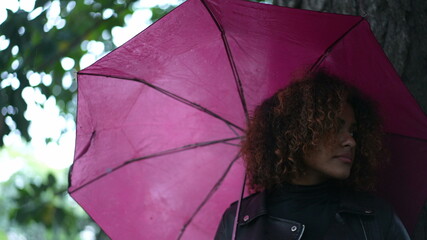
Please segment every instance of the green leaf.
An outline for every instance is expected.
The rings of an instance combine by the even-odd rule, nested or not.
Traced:
[[[48,174],[47,185],[49,187],[54,187],[56,184],[56,180],[55,176],[51,173]]]

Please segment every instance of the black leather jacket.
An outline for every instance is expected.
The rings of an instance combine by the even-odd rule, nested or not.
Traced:
[[[405,240],[410,238],[400,220],[393,211],[391,206],[375,197],[364,193],[342,192],[341,197],[339,210],[336,214],[334,220],[323,239],[333,240]],[[297,240],[301,239],[304,233],[305,227],[302,223],[270,216],[267,211],[266,202],[266,196],[265,191],[251,195],[243,200],[238,222],[237,239],[242,240],[276,239]],[[237,204],[233,203],[225,212],[216,233],[215,240],[231,240]]]

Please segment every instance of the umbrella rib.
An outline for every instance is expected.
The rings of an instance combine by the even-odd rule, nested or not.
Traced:
[[[98,74],[90,73],[78,73],[82,75],[101,76],[111,78],[115,78],[127,80],[134,81],[144,84],[176,100],[192,107],[216,118],[224,122],[228,125],[230,125],[244,132],[244,129],[229,121],[208,109],[196,103],[190,101],[173,93],[152,84],[143,79],[133,78],[122,77],[111,75]]]
[[[324,52],[316,61],[311,67],[309,70],[309,72],[311,72],[315,71],[329,54],[338,43],[346,36],[355,28],[362,22],[366,19],[363,17],[361,17],[360,20],[351,27],[343,34],[332,43]]]
[[[229,128],[236,136],[240,136],[230,124],[226,124]]]
[[[201,0],[202,3],[205,7],[216,25],[218,29],[221,33],[221,37],[225,48],[228,59],[232,70],[236,85],[242,105],[244,113],[246,118],[246,122],[249,122],[249,115],[248,113],[246,101],[242,84],[232,53],[226,36],[225,31],[209,7],[205,0]]]
[[[241,145],[227,142],[223,142],[223,144],[234,146],[239,147],[240,149]]]
[[[134,162],[141,161],[170,154],[176,153],[192,149],[199,147],[203,147],[215,144],[222,143],[226,143],[230,141],[237,140],[241,139],[243,137],[235,137],[231,138],[228,138],[210,141],[204,142],[200,142],[183,146],[166,150],[156,153],[141,157],[128,160],[117,166],[113,168],[107,169],[107,171],[93,179],[83,184],[77,188],[72,191],[70,191],[70,194],[75,192],[98,180],[115,171],[129,164]]]
[[[427,143],[427,139],[425,139],[417,137],[409,136],[401,134],[391,132],[387,132],[384,134],[389,135],[393,135],[398,137],[405,138],[409,139],[423,142]]]
[[[191,223],[199,212],[205,206],[207,202],[213,195],[218,189],[227,175],[234,163],[239,159],[240,155],[240,153],[238,153],[225,170],[223,174],[218,180],[208,193],[205,198],[193,213],[192,215],[184,225],[181,230],[177,240],[180,240],[185,232],[187,228]]]
[[[238,140],[242,138],[243,137],[235,137],[231,138],[216,140],[191,144],[167,150],[149,155],[142,157],[129,160],[123,163],[122,165],[124,165],[137,161],[145,160],[151,158],[162,156],[187,150],[193,149],[198,147],[202,147],[215,144],[222,143],[226,143],[229,141]]]

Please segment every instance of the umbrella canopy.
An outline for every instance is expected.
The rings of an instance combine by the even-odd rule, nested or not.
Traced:
[[[423,202],[427,197],[427,185],[422,174],[427,171],[427,118],[404,86],[370,30],[368,22],[363,17],[324,13],[280,7],[238,0],[188,0],[129,41],[78,74],[77,136],[74,162],[70,172],[70,194],[103,229],[112,239],[212,239],[224,209],[239,198],[244,175],[244,168],[238,152],[248,117],[255,106],[289,83],[294,73],[303,69],[323,67],[357,87],[377,101],[392,150],[391,164],[384,171],[380,193],[392,202],[410,231]]]

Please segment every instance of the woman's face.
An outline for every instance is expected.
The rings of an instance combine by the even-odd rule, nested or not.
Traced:
[[[356,124],[353,109],[350,104],[346,103],[342,106],[340,114],[338,116],[340,124],[339,131],[336,133],[334,141],[328,141],[331,142],[328,146],[326,141],[321,141],[315,149],[305,157],[304,162],[306,168],[304,174],[293,179],[293,184],[306,185],[312,185],[319,184],[328,180],[329,179],[339,179],[343,180],[349,177],[355,154],[356,143],[353,137],[353,132]]]

